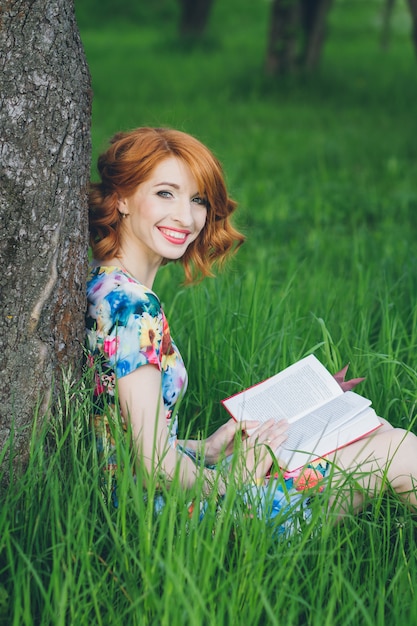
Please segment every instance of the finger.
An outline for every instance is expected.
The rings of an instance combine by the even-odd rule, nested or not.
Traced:
[[[281,420],[278,422],[272,421],[273,424],[267,425],[263,428],[257,429],[259,430],[250,437],[255,444],[264,444],[269,446],[273,449],[275,449],[281,445],[287,438],[287,433],[289,425],[286,420]]]
[[[252,431],[252,434],[260,434],[266,432],[268,429],[277,427],[281,422],[286,420],[278,420],[278,421],[272,418],[269,419],[263,422],[258,422],[258,426],[256,429]]]
[[[267,423],[267,422],[259,420],[235,420],[234,418],[230,418],[223,426],[232,426],[235,431],[242,430],[253,430],[258,428],[262,426]],[[268,422],[274,422],[271,418]]]
[[[262,432],[265,434],[269,437],[274,436],[278,436],[289,429],[289,423],[286,419],[282,419],[276,422],[274,420],[273,423]]]
[[[275,451],[287,440],[288,436],[286,430],[282,430],[281,432],[276,432],[267,437],[265,442],[264,443],[268,446],[274,451]]]

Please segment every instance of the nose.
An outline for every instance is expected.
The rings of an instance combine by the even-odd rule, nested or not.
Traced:
[[[176,203],[175,212],[173,216],[174,220],[179,224],[184,227],[190,227],[193,223],[193,205],[190,199],[183,197],[185,198],[180,198],[178,202]]]

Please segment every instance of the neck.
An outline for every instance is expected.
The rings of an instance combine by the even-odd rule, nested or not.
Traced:
[[[114,265],[118,266],[137,280],[137,281],[151,289],[153,285],[160,263],[156,266],[150,267],[152,266],[146,267],[134,259],[122,253],[120,255],[111,260]]]

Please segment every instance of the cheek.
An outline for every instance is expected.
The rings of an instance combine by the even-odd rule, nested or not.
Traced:
[[[203,210],[205,211],[200,211],[197,217],[196,221],[196,225],[199,232],[201,232],[203,229],[206,223],[207,219],[207,210]]]

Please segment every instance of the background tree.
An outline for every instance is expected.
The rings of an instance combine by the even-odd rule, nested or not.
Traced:
[[[416,54],[417,56],[417,0],[408,0],[408,2],[412,19],[413,24],[412,33],[412,38]]]
[[[202,36],[206,28],[210,13],[213,4],[213,0],[180,0],[180,5],[181,9],[179,29],[181,35],[190,38],[196,38]]]
[[[0,73],[2,77],[0,117],[2,141],[1,148],[0,237],[0,350],[1,354],[0,419],[0,440],[4,455],[10,456],[3,444],[13,432],[13,458],[24,463],[35,410],[43,417],[54,394],[59,390],[62,368],[80,368],[83,344],[87,253],[86,187],[89,176],[91,99],[90,78],[74,15],[72,0],[0,0]]]
[[[381,40],[381,45],[383,49],[387,49],[389,45],[390,37],[390,25],[394,7],[395,3],[395,0],[384,0],[382,12],[382,17]]]
[[[267,49],[266,68],[268,73],[272,75],[293,72],[299,68],[312,69],[316,67],[319,61],[325,35],[326,18],[333,0],[274,0],[272,4],[268,45]]]

